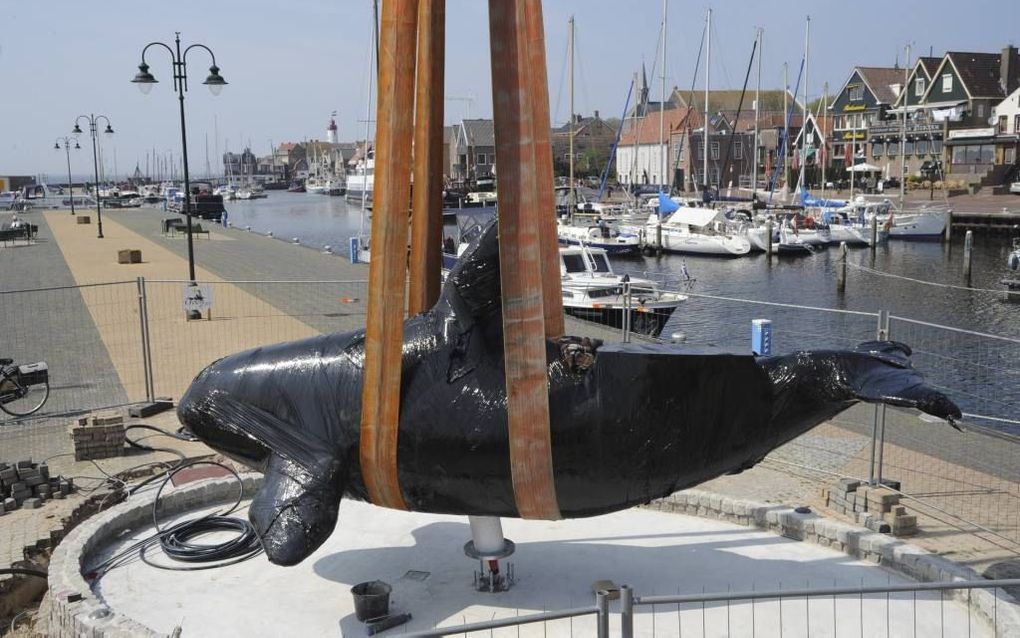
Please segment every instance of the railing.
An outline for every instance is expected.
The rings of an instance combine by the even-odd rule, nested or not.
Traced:
[[[717,636],[748,635],[837,637],[841,635],[864,636],[1008,636],[1017,630],[1015,605],[1001,589],[1020,586],[1020,579],[990,580],[801,588],[647,596],[636,596],[633,589],[623,584],[618,591],[619,603],[615,614],[610,611],[609,591],[596,592],[596,606],[559,610],[441,627],[405,634],[417,638],[428,638],[453,635],[495,635],[497,629],[515,627],[519,636],[524,627],[541,624],[533,635],[576,635],[606,638],[612,634],[627,638],[637,636]],[[594,616],[594,622],[581,627],[551,621]]]
[[[1015,553],[1020,543],[1020,340],[886,314],[767,302],[693,292],[674,282],[662,290],[686,296],[658,339],[749,353],[752,319],[771,320],[773,353],[822,348],[848,348],[879,337],[903,341],[913,346],[912,364],[964,408],[966,433],[898,411],[860,406],[839,416],[829,425],[808,433],[767,456],[766,465],[806,474],[821,488],[842,477],[898,480],[911,503],[955,532],[966,529]],[[197,372],[216,359],[245,349],[357,328],[365,324],[366,281],[260,281],[200,282],[212,299],[211,310],[198,320],[188,320],[182,306],[187,281],[139,279],[133,281],[0,292],[1,354],[22,363],[47,361],[51,377],[51,397],[41,411],[22,423],[0,414],[0,436],[21,437],[25,453],[43,458],[62,446],[67,415],[150,400],[158,396],[180,397]],[[639,305],[632,294],[628,313],[621,313],[615,329],[629,338],[644,331],[643,321],[660,316],[637,312]]]

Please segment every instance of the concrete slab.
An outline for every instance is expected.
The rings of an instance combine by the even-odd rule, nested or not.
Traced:
[[[472,590],[472,571],[477,565],[463,555],[462,546],[470,537],[464,517],[403,513],[345,500],[341,507],[339,527],[325,545],[300,565],[288,568],[269,565],[264,556],[219,570],[199,572],[161,571],[136,561],[111,571],[93,589],[111,609],[160,632],[170,633],[178,623],[188,635],[367,635],[364,626],[355,619],[350,586],[377,578],[392,584],[391,612],[412,612],[412,623],[391,633],[506,617],[538,611],[592,605],[591,584],[602,579],[632,586],[638,595],[775,589],[908,582],[890,571],[831,550],[723,522],[644,510],[633,510],[590,519],[549,522],[504,520],[505,534],[518,544],[513,560],[518,584],[506,594],[483,594]],[[918,635],[944,631],[949,636],[967,631],[968,611],[947,599],[942,607],[938,595],[897,594],[889,599],[884,596],[773,600],[745,603],[638,608],[635,635],[688,636],[744,634],[796,636],[833,636],[837,625],[841,635],[910,635],[916,622]],[[493,636],[594,636],[594,618],[587,617],[496,631]],[[85,562],[92,563],[150,533],[148,528],[126,534]],[[975,620],[970,635],[992,635]],[[166,561],[157,550],[150,558]]]

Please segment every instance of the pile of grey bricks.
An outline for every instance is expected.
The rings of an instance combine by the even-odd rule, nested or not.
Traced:
[[[895,536],[910,536],[918,532],[916,515],[907,514],[906,508],[900,505],[899,483],[893,481],[878,485],[869,485],[860,481],[843,478],[835,486],[822,489],[822,497],[827,508],[852,519],[858,524],[880,533],[890,533]]]
[[[70,428],[70,433],[73,443],[75,461],[104,459],[123,455],[125,442],[125,429],[123,416],[115,414],[98,414],[78,419]]]
[[[0,514],[22,507],[29,509],[40,507],[43,502],[52,498],[63,499],[73,490],[73,480],[60,477],[50,477],[47,463],[33,463],[30,459],[13,462],[0,462]]]

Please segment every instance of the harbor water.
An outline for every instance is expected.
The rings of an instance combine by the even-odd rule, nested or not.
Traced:
[[[773,321],[774,353],[806,348],[849,347],[877,337],[878,319],[872,314],[884,309],[892,314],[888,337],[908,343],[914,350],[913,362],[933,384],[946,388],[965,412],[1020,421],[1020,342],[984,338],[975,332],[1020,339],[1020,304],[1006,302],[999,281],[1007,274],[1008,237],[975,236],[970,290],[963,276],[963,232],[956,233],[951,242],[925,241],[891,241],[872,251],[867,248],[850,248],[846,292],[839,293],[835,284],[840,252],[834,246],[805,256],[767,258],[762,252],[735,259],[672,255],[614,259],[614,269],[663,281],[667,287],[690,292],[692,297],[675,313],[662,334],[691,344],[716,346],[737,351],[748,351],[752,319],[769,319]],[[358,235],[362,227],[361,206],[346,203],[343,198],[272,191],[267,199],[227,202],[230,224],[320,249],[328,247],[345,259],[349,238]],[[1020,426],[987,420],[981,424],[1020,436]],[[804,307],[796,308],[747,302],[764,302]],[[364,233],[370,231],[370,221],[365,214]],[[833,309],[852,312],[827,312],[810,308]],[[945,330],[935,326],[948,326],[960,330]]]

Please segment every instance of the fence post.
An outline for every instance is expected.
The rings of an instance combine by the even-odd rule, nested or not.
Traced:
[[[621,610],[621,638],[633,638],[634,633],[633,626],[633,590],[627,585],[622,585],[620,589]]]
[[[870,238],[869,247],[872,254],[874,254],[876,250],[878,241],[878,224],[877,215],[872,215],[870,222]]]
[[[136,281],[138,294],[140,329],[140,343],[142,351],[143,374],[145,387],[146,401],[151,402],[154,400],[154,391],[152,379],[152,373],[151,350],[149,338],[147,310],[147,296],[144,277],[137,277]]]
[[[765,224],[766,244],[766,256],[770,259],[773,253],[773,222],[771,218],[766,220]]]
[[[597,638],[609,638],[609,616],[608,591],[601,590],[596,593],[597,625]]]
[[[875,485],[881,481],[881,469],[884,450],[885,410],[885,404],[875,404],[874,409],[870,459],[869,484]],[[880,341],[889,340],[889,312],[881,309],[879,312],[876,338]]]
[[[630,341],[631,307],[631,286],[628,274],[623,277],[623,314],[622,318],[623,334],[623,342],[626,343]]]
[[[840,243],[840,251],[839,264],[837,268],[837,291],[840,293],[844,293],[846,289],[847,259],[847,245],[845,241]]]
[[[968,286],[971,284],[971,273],[973,246],[973,230],[967,230],[965,235],[963,264],[963,274]]]

